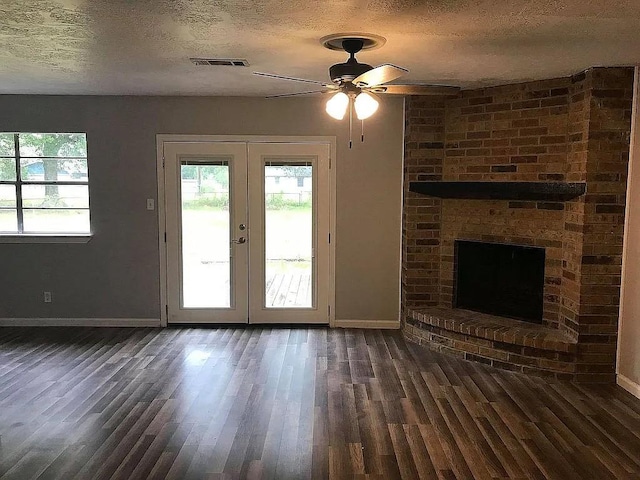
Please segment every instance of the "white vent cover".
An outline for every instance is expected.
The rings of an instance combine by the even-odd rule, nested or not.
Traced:
[[[194,65],[203,66],[221,66],[244,67],[249,67],[249,62],[245,59],[238,59],[216,58],[190,58],[190,60]]]

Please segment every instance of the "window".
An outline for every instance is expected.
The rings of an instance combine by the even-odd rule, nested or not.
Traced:
[[[86,133],[0,133],[0,235],[67,234],[89,234],[90,228],[87,152]]]

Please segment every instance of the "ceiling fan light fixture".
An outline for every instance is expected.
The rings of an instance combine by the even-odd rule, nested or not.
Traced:
[[[349,103],[349,99],[348,95],[343,92],[338,92],[327,101],[326,106],[326,112],[332,117],[338,120],[342,120],[346,114]]]
[[[366,119],[372,116],[377,110],[379,106],[379,103],[373,95],[366,92],[362,92],[357,95],[354,104],[357,118],[360,120]]]

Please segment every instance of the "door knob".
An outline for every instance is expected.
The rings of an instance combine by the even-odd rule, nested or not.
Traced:
[[[242,244],[246,243],[246,239],[245,237],[241,237],[236,240],[237,239],[232,239],[231,242],[235,244]]]

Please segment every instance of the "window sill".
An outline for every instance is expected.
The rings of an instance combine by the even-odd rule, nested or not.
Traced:
[[[91,234],[67,234],[53,234],[49,235],[45,234],[27,234],[23,235],[0,235],[0,244],[34,244],[57,243],[71,243],[86,244],[92,239],[93,235]]]

